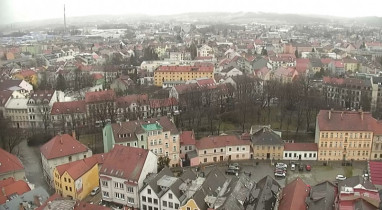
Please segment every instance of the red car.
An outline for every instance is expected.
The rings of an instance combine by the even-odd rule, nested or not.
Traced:
[[[306,171],[311,171],[311,165],[306,165]]]

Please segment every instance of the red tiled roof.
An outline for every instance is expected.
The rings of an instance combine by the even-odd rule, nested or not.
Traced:
[[[2,188],[11,184],[15,182],[15,179],[12,177],[8,177],[8,178],[1,180],[0,181],[0,188]]]
[[[330,58],[322,58],[321,61],[323,64],[328,64],[332,62],[334,60]]]
[[[285,143],[284,146],[284,151],[318,151],[318,147],[316,143]]]
[[[149,100],[150,104],[150,108],[155,108],[153,109],[157,108],[164,107],[176,106],[178,103],[176,99],[177,98],[166,98],[164,99],[151,99]]]
[[[143,168],[145,164],[146,159],[149,152],[147,150],[139,148],[123,146],[116,144],[112,150],[110,151],[108,156],[101,168],[100,174],[109,176],[118,177],[129,180],[136,181],[139,179]],[[128,165],[126,162],[128,159]]]
[[[5,194],[8,196],[17,193],[15,194],[21,195],[31,190],[29,186],[26,182],[22,180],[18,180],[11,184],[4,187]]]
[[[114,101],[116,97],[116,95],[114,91],[112,90],[105,90],[105,91],[87,92],[86,91],[85,98],[85,102],[88,103],[92,103],[108,101]]]
[[[36,74],[36,72],[32,70],[22,70],[24,71],[20,71],[19,74],[25,78],[26,77],[28,77]]]
[[[320,110],[320,111],[317,117],[318,119],[318,124],[320,131],[374,131],[382,134],[382,124],[377,123],[377,119],[373,118],[370,112],[345,111],[340,111]],[[328,118],[330,113],[330,119]]]
[[[61,102],[55,102],[52,107],[51,112],[52,115],[62,114],[81,113],[86,113],[86,104],[84,100],[82,100],[80,101]]]
[[[341,78],[325,77],[323,77],[323,83],[328,83],[332,84],[341,85],[345,83],[345,79]]]
[[[212,72],[214,71],[214,67],[212,66],[159,66],[156,72],[188,72],[192,71],[197,72]]]
[[[250,141],[246,140],[242,140],[237,137],[238,136],[232,135],[225,135],[221,136],[217,136],[205,137],[197,141],[196,142],[196,147],[199,149],[206,149],[223,147],[228,146],[248,145],[250,145]]]
[[[336,60],[338,61],[334,61],[334,66],[337,68],[343,68],[344,67],[344,63],[340,60]]]
[[[183,145],[195,145],[196,141],[195,143],[195,136],[193,131],[183,131],[180,136],[180,144]]]
[[[97,163],[100,165],[102,165],[108,156],[108,153],[98,153],[100,154],[95,154],[91,157],[93,157],[97,159]]]
[[[103,78],[103,75],[100,73],[95,73],[93,74],[92,75],[93,79],[98,80]]]
[[[0,148],[0,174],[8,173],[11,172],[15,171],[24,170],[24,167],[18,157]]]
[[[214,79],[209,78],[207,79],[199,79],[198,78],[197,83],[200,87],[205,86],[209,86],[214,85],[216,84],[214,80]]]
[[[382,185],[382,162],[376,161],[369,161],[370,180],[374,185]]]
[[[56,168],[60,175],[61,176],[66,172],[70,175],[73,180],[75,180],[77,179],[94,167],[97,163],[97,158],[95,157],[91,157],[87,158],[68,163],[57,166]]]
[[[71,136],[67,134],[62,134],[64,135],[58,135],[54,137],[48,142],[41,146],[40,150],[46,159],[50,159],[67,156],[80,153],[85,152],[89,150],[86,146],[82,144]]]
[[[177,85],[174,87],[178,93],[179,94],[186,93],[188,91],[194,90],[199,87],[198,86],[196,83],[190,83],[192,84],[187,84]]]
[[[140,105],[148,105],[149,103],[148,99],[148,95],[146,94],[142,95],[134,94],[135,95],[130,95],[119,97],[116,99],[117,107],[120,108],[124,108],[128,107],[133,103],[137,103],[138,107]]]
[[[309,193],[310,192],[310,188],[304,183],[302,179],[298,178],[293,181],[287,185],[286,185],[282,191],[281,198],[279,202],[279,210],[306,210],[307,208],[307,204],[306,206],[305,200]]]

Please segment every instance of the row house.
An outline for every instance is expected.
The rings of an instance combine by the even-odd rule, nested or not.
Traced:
[[[95,156],[90,157],[60,165],[55,168],[53,172],[54,176],[54,184],[55,192],[61,196],[69,198],[76,200],[82,200],[88,196],[94,188],[99,186],[99,171],[97,159]]]
[[[55,131],[62,131],[63,133],[72,131],[76,129],[85,127],[87,124],[87,117],[86,104],[84,100],[79,101],[61,102],[55,102],[52,107],[50,115],[51,115],[51,119],[53,127]]]
[[[168,156],[170,159],[170,166],[177,166],[180,162],[179,155],[180,143],[178,130],[172,120],[165,116],[158,118],[149,118],[145,120],[140,120],[108,124],[104,127],[103,131],[104,153],[109,151],[117,144],[151,150],[155,155],[162,156]]]
[[[5,108],[4,113],[4,117],[8,118],[10,121],[10,127],[15,128],[21,128],[25,129],[30,127],[28,113],[28,109],[27,102],[28,104],[28,99],[24,98],[10,98],[6,103],[4,107]]]
[[[89,118],[89,126],[92,125],[104,127],[105,126],[107,122],[114,122],[116,117],[116,95],[114,91],[112,90],[103,90],[105,91],[87,92],[86,91],[85,97],[85,101],[86,105],[87,115]]]
[[[116,204],[121,207],[126,206],[133,209],[137,209],[140,208],[140,204],[139,193],[143,186],[143,181],[149,173],[157,173],[157,156],[148,150],[139,148],[115,145],[108,155],[100,170],[100,181],[102,200]],[[128,164],[126,164],[126,160],[128,160]]]
[[[346,161],[353,160],[368,160],[371,158],[372,152],[374,133],[379,136],[382,130],[382,126],[369,112],[322,110],[321,110],[317,117],[315,137],[315,142],[318,146],[318,160],[326,161],[335,160],[342,160]]]
[[[292,67],[296,66],[296,58],[294,54],[279,54],[275,56],[270,56],[268,61],[272,67],[272,70],[279,69],[277,68],[283,67],[285,68]]]
[[[47,182],[50,186],[54,187],[54,176],[53,172],[56,167],[60,165],[79,160],[92,156],[92,151],[86,146],[82,144],[73,137],[67,134],[62,134],[64,135],[59,134],[54,137],[42,146],[40,148],[41,155],[42,161],[43,175]]]
[[[195,163],[198,165],[204,163],[214,163],[222,161],[228,161],[243,160],[250,159],[250,141],[241,139],[235,135],[223,135],[221,136],[215,136],[205,137],[196,142],[195,146],[199,161],[191,161],[191,163]]]
[[[51,127],[50,118],[51,109],[54,103],[58,101],[63,101],[63,95],[60,91],[50,90],[43,90],[41,91],[37,91],[31,92],[31,94],[29,98],[27,103],[28,113],[28,117],[30,124],[30,128],[34,128],[47,129]]]
[[[139,119],[146,118],[150,116],[150,106],[147,93],[143,95],[130,95],[119,97],[116,100],[116,105],[117,109],[116,114],[116,120],[119,121],[123,121],[135,119]]]
[[[211,63],[195,63],[194,65],[180,66],[159,66],[154,73],[154,85],[158,86],[162,86],[163,83],[167,81],[186,81],[199,78],[213,78],[214,70],[214,65]]]
[[[279,160],[283,159],[284,155],[283,156],[284,148],[284,142],[281,138],[281,133],[272,130],[271,128],[267,127],[263,127],[252,134],[251,141],[251,145],[253,149],[253,158],[256,159]]]
[[[343,107],[350,110],[357,109],[363,107],[367,109],[375,110],[377,103],[377,96],[378,88],[372,84],[371,80],[367,79],[345,78],[338,78],[324,77],[322,84],[322,93],[324,96],[327,104],[331,104]]]

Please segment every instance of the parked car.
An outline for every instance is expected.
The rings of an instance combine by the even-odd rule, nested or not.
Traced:
[[[311,165],[307,164],[305,168],[307,172],[308,171],[311,171]]]
[[[100,188],[99,187],[95,187],[91,192],[90,195],[94,196],[95,195],[100,191]]]
[[[302,165],[299,165],[299,171],[304,171],[304,165],[300,164]]]
[[[285,178],[286,174],[282,172],[275,172],[274,176],[275,174],[275,177],[280,177]]]
[[[237,170],[232,169],[228,169],[224,172],[228,175],[238,175],[238,174]]]
[[[296,167],[297,166],[293,163],[292,162],[290,170],[294,171]]]
[[[276,167],[279,168],[283,168],[287,169],[287,164],[283,163],[276,163]]]
[[[346,177],[342,175],[337,175],[336,178],[336,180],[346,180]]]
[[[233,169],[239,171],[240,169],[240,167],[238,163],[232,163],[230,164],[229,164],[228,168],[231,169]]]
[[[286,170],[281,169],[277,169],[273,172],[276,173],[282,173],[286,174],[287,173]]]

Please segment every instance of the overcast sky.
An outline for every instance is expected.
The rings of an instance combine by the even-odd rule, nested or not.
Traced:
[[[99,14],[128,14],[135,13],[153,15],[174,14],[188,12],[206,12],[211,11],[234,12],[265,12],[286,13],[327,15],[348,17],[369,16],[382,16],[382,1],[378,0],[227,0],[229,1],[221,0],[0,0],[0,24],[22,21],[47,19],[52,18],[63,18],[63,5],[66,4],[66,13],[67,17],[92,15]]]

